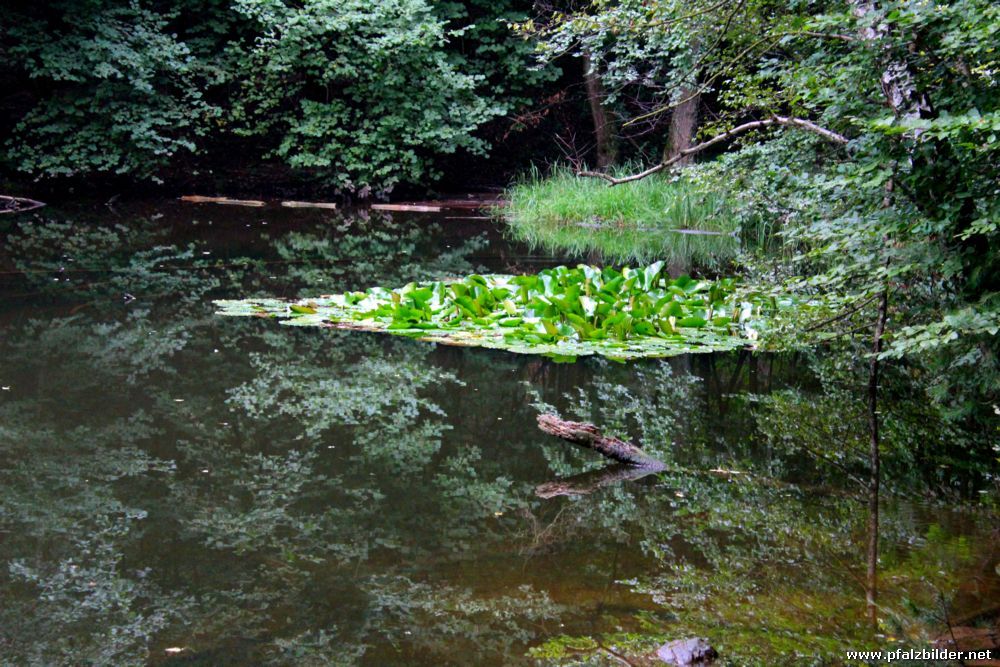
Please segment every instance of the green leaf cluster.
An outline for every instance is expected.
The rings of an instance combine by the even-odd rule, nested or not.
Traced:
[[[460,3],[425,0],[304,0],[177,0],[155,3],[148,0],[56,0],[50,3],[12,2],[0,7],[0,50],[7,55],[0,69],[10,91],[4,109],[12,125],[0,164],[14,173],[47,178],[121,177],[137,181],[200,176],[252,162],[254,169],[283,167],[280,172],[362,197],[387,192],[400,183],[425,183],[437,176],[441,158],[460,152],[484,154],[490,145],[481,127],[528,102],[555,70],[532,68],[531,47],[511,33],[505,22],[522,16],[529,4],[516,0],[493,5],[476,0]]]
[[[471,275],[461,280],[421,283],[413,282],[393,291],[378,287],[291,304],[276,300],[216,301],[222,315],[260,315],[284,318],[286,324],[324,326],[385,332],[448,344],[478,346],[571,359],[579,355],[599,354],[619,360],[733,349],[753,343],[768,314],[794,306],[790,300],[763,299],[738,288],[735,279],[696,280],[686,275],[673,279],[663,273],[663,261],[641,268],[556,267],[533,275]]]
[[[998,188],[1000,83],[995,34],[1000,33],[1000,7],[988,0],[950,0],[863,2],[859,0],[777,3],[765,0],[737,3],[620,0],[582,3],[526,31],[539,36],[543,55],[570,51],[598,61],[605,86],[644,101],[625,124],[644,131],[672,115],[686,88],[698,89],[704,112],[698,138],[709,139],[749,120],[778,116],[802,118],[848,139],[845,146],[795,128],[771,128],[726,139],[724,152],[693,167],[707,185],[727,189],[744,239],[756,239],[761,253],[747,262],[750,282],[781,293],[838,304],[772,333],[797,342],[822,321],[845,342],[872,330],[879,293],[889,290],[889,318],[882,357],[904,359],[916,376],[935,378],[928,393],[945,413],[995,428],[995,411],[1000,402],[1000,192]],[[853,356],[853,346],[844,344],[842,353]]]

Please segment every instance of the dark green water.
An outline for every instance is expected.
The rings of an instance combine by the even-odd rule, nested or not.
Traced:
[[[330,665],[485,665],[577,663],[620,664],[612,653],[635,656],[671,638],[706,635],[730,664],[837,664],[847,649],[920,643],[942,631],[944,618],[965,617],[996,602],[998,591],[997,515],[979,506],[924,497],[986,496],[972,471],[919,471],[912,458],[888,456],[883,523],[880,628],[875,636],[864,622],[865,509],[852,476],[863,474],[863,394],[819,356],[706,355],[623,365],[595,359],[566,364],[496,351],[450,348],[366,333],[309,330],[213,315],[212,298],[303,296],[481,271],[524,272],[561,262],[508,243],[489,223],[456,219],[165,204],[41,212],[0,221],[0,663],[14,665]],[[534,419],[546,405],[634,440],[669,464],[668,473],[600,486],[601,473],[562,485],[590,492],[552,496],[552,481],[600,469],[605,462],[540,433]],[[902,392],[884,406],[889,448],[916,437],[931,443],[948,435],[916,400]]]

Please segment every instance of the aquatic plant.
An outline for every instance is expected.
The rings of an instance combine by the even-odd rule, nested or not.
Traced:
[[[734,349],[753,344],[767,315],[790,305],[792,301],[761,297],[740,288],[732,277],[709,282],[684,276],[674,279],[663,273],[663,261],[641,268],[556,267],[533,275],[471,275],[457,281],[413,282],[392,291],[379,287],[293,303],[273,299],[231,300],[217,301],[220,315],[281,317],[284,324],[378,331],[452,345],[476,346],[543,355],[569,360],[582,355],[598,354],[620,360]]]
[[[682,264],[716,265],[732,258],[739,252],[738,225],[729,195],[714,188],[685,179],[652,178],[612,188],[602,181],[578,178],[572,170],[562,166],[546,177],[534,170],[505,192],[510,205],[500,212],[513,237],[534,246],[582,255],[596,251],[608,262],[648,262],[660,259]]]

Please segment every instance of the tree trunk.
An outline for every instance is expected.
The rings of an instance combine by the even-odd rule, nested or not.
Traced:
[[[650,470],[662,470],[666,467],[664,463],[644,452],[636,446],[617,438],[603,435],[597,427],[592,424],[566,421],[552,414],[540,414],[537,419],[539,428],[545,432],[585,448],[591,449],[615,461]]]
[[[614,124],[610,119],[604,104],[605,93],[603,85],[599,75],[594,68],[591,58],[585,54],[583,60],[585,88],[594,126],[594,133],[597,149],[597,169],[605,169],[612,165],[617,159],[617,139]]]
[[[692,147],[699,117],[700,97],[697,86],[684,86],[680,92],[682,102],[672,111],[667,143],[663,155],[663,162],[677,158],[675,164],[682,166],[687,164],[692,160],[693,155],[683,155],[684,151]]]
[[[882,340],[887,318],[888,290],[886,286],[881,293],[876,321],[873,334],[872,355],[869,366],[868,393],[868,413],[870,444],[870,474],[868,486],[868,533],[866,587],[866,603],[869,620],[873,625],[877,625],[877,575],[879,528],[880,460],[879,420],[877,406],[880,369],[879,355],[882,348]]]
[[[934,115],[930,100],[926,94],[917,88],[914,76],[906,62],[889,60],[885,66],[880,78],[880,84],[885,98],[897,119],[910,119],[927,118]],[[859,18],[866,18],[876,11],[876,4],[874,0],[852,0],[854,15]],[[878,24],[861,30],[861,37],[865,40],[870,41],[883,39],[889,31],[885,24]]]
[[[880,367],[878,356],[880,352],[887,319],[888,295],[888,278],[882,278],[886,281],[881,291],[877,316],[873,334],[872,356],[869,367],[868,398],[868,414],[870,442],[870,477],[868,485],[868,538],[866,584],[866,603],[869,619],[873,625],[877,624],[877,576],[879,521],[880,462],[879,420],[877,407]],[[883,94],[896,119],[915,119],[932,117],[933,111],[929,97],[916,86],[915,77],[906,62],[894,60],[889,56],[879,80]],[[859,18],[867,18],[877,11],[875,0],[851,0],[854,15]],[[861,38],[867,41],[877,41],[885,38],[889,29],[885,22],[861,29]],[[888,185],[883,207],[890,206],[891,179]],[[883,240],[888,245],[889,239]]]

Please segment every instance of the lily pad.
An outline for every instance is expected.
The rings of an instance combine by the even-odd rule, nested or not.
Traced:
[[[622,360],[737,349],[753,345],[761,322],[777,304],[740,290],[734,278],[706,281],[684,276],[674,279],[663,273],[662,261],[643,268],[556,267],[533,275],[471,275],[459,280],[417,283],[390,290],[380,287],[294,302],[271,299],[215,301],[221,315],[278,318],[286,325],[327,327],[380,332],[444,344],[500,349],[567,360],[594,354]]]

